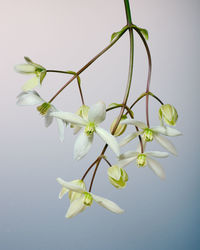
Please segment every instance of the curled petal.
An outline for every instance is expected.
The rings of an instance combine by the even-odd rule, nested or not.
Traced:
[[[179,131],[173,128],[164,126],[157,126],[150,129],[153,130],[151,131],[158,133],[168,136],[178,136],[183,134]]]
[[[71,218],[84,211],[86,207],[86,205],[84,205],[83,201],[83,197],[82,197],[78,199],[76,199],[70,203],[70,206],[67,212],[65,217],[67,218]]]
[[[82,127],[86,125],[87,123],[84,119],[77,115],[72,113],[67,112],[63,112],[57,111],[59,112],[51,112],[51,114],[50,115],[57,118],[61,119],[68,122]]]
[[[171,153],[176,156],[177,156],[177,152],[175,147],[169,140],[164,137],[160,135],[155,134],[154,136],[155,140],[159,143],[166,149]]]
[[[96,132],[110,147],[114,153],[115,153],[118,157],[120,153],[119,144],[117,142],[116,138],[108,132],[105,130],[99,127],[96,127]]]
[[[91,122],[95,122],[93,123],[98,124],[104,121],[106,116],[106,106],[104,102],[99,102],[95,104],[90,107],[88,114],[88,120]]]
[[[139,128],[144,130],[146,127],[147,129],[147,125],[144,123],[143,122],[132,119],[126,119],[120,122],[123,124],[127,124],[137,126]]]
[[[124,138],[123,139],[119,144],[121,146],[123,146],[130,142],[131,140],[135,139],[135,138],[143,133],[143,131],[139,131],[135,132],[129,135]]]
[[[150,156],[160,158],[165,158],[169,156],[170,155],[166,152],[154,151],[149,151],[144,153],[148,156]]]
[[[156,175],[162,179],[165,179],[165,174],[164,170],[161,165],[161,164],[149,157],[147,157],[147,163],[149,167]]]
[[[100,205],[114,213],[120,214],[124,212],[124,210],[120,208],[117,204],[109,200],[99,196],[93,195],[92,195],[95,201]]]
[[[93,140],[93,135],[88,136],[84,131],[83,131],[78,137],[75,143],[74,148],[74,159],[79,160],[87,154],[91,147]]]
[[[41,104],[41,103],[45,101],[39,96],[39,94],[35,91],[26,91],[21,93],[17,96],[18,100],[17,99],[17,104],[21,106],[26,106],[26,105],[28,106]]]
[[[72,191],[80,193],[84,193],[85,191],[85,189],[81,187],[80,186],[75,184],[71,182],[67,182],[60,178],[55,179],[57,180],[57,182],[65,188]]]
[[[63,199],[62,198],[69,190],[64,187],[63,186],[59,194],[59,199]]]
[[[36,76],[30,79],[23,85],[22,89],[25,91],[32,90],[33,89],[40,83],[40,79]]]

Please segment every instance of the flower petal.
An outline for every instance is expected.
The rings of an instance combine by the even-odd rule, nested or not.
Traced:
[[[110,177],[116,180],[119,180],[121,176],[121,170],[119,166],[115,165],[114,165],[110,167],[109,167],[107,171],[109,177]]]
[[[79,160],[87,154],[91,147],[93,140],[93,135],[87,136],[85,132],[84,131],[81,133],[80,134],[76,140],[74,147],[74,159]]]
[[[99,102],[95,104],[90,107],[88,114],[88,120],[91,122],[95,122],[93,123],[98,124],[104,121],[106,116],[106,106],[104,102]]]
[[[63,199],[62,198],[69,190],[64,187],[63,186],[59,194],[59,199]]]
[[[130,151],[129,151],[125,153],[120,155],[119,158],[119,162],[118,160],[117,164],[119,167],[124,167],[131,163],[132,162],[137,158],[138,154],[138,152]]]
[[[95,127],[97,128],[95,129],[97,134],[106,142],[117,156],[119,156],[120,152],[119,144],[118,143],[115,137],[105,130],[99,127]]]
[[[135,138],[143,133],[143,131],[138,131],[136,132],[135,132],[131,134],[130,134],[124,138],[122,140],[119,144],[121,146],[123,146],[130,142],[131,140],[135,139]]]
[[[150,129],[154,132],[155,132],[168,136],[178,136],[183,134],[179,131],[173,128],[164,126],[155,126],[157,127],[153,127]]]
[[[68,122],[82,127],[87,125],[87,123],[84,119],[77,115],[69,112],[62,112],[58,111],[60,112],[52,112],[50,115],[57,118],[64,120]]]
[[[53,121],[53,117],[49,115],[49,114],[48,112],[45,116],[45,127],[49,127],[51,125]]]
[[[64,140],[64,134],[65,122],[64,124],[63,120],[59,119],[56,119],[58,127],[59,137],[60,141],[63,142]]]
[[[33,65],[27,64],[20,64],[15,66],[15,70],[19,73],[26,74],[31,74],[35,73],[35,69],[36,69]]]
[[[17,97],[18,98],[17,102],[17,105],[23,106],[36,105],[40,104],[45,101],[39,96],[39,94],[35,91],[26,91],[28,92],[24,92],[20,93]]]
[[[67,182],[60,178],[58,178],[56,179],[58,183],[67,189],[71,190],[72,191],[80,193],[84,193],[85,191],[85,189],[81,187],[80,186],[70,182]]]
[[[84,211],[86,207],[86,205],[84,205],[83,201],[83,197],[80,198],[75,200],[70,203],[70,206],[67,212],[65,217],[67,218],[71,218],[75,216],[79,213]]]
[[[165,174],[164,170],[161,165],[161,164],[149,157],[146,158],[147,162],[147,163],[149,167],[156,175],[162,179],[165,179]]]
[[[22,89],[25,91],[31,90],[37,86],[40,82],[39,78],[36,76],[30,79],[23,85]]]
[[[162,136],[157,134],[154,134],[154,136],[155,140],[159,143],[166,149],[171,153],[172,153],[172,154],[177,156],[177,152],[175,147],[169,140]]]
[[[147,125],[144,123],[143,122],[132,119],[126,119],[122,121],[119,123],[133,125],[138,127],[139,128],[145,130],[143,129],[147,128]]]
[[[124,212],[124,210],[120,208],[117,204],[109,200],[102,197],[98,196],[92,194],[93,197],[96,202],[100,205],[114,213],[120,214]]]
[[[145,152],[145,155],[159,158],[165,158],[169,156],[170,155],[166,152],[154,151],[147,151],[149,152]]]

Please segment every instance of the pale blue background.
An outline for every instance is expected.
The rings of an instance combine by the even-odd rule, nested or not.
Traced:
[[[184,136],[172,139],[179,153],[178,157],[171,156],[167,159],[160,161],[165,169],[167,178],[164,182],[159,180],[148,168],[140,169],[130,165],[127,169],[130,179],[125,190],[115,190],[108,182],[106,175],[107,166],[103,163],[98,171],[92,192],[106,197],[118,203],[126,212],[122,215],[115,215],[95,204],[80,215],[70,220],[63,218],[69,204],[67,199],[58,200],[59,186],[54,179],[59,176],[67,180],[80,178],[89,164],[98,154],[103,146],[101,140],[96,139],[96,143],[88,155],[79,163],[72,159],[74,137],[71,130],[66,130],[64,144],[59,142],[55,123],[50,129],[44,128],[42,119],[33,107],[20,108],[15,105],[16,97],[27,77],[13,72],[14,64],[23,63],[24,54],[48,68],[77,70],[104,47],[109,43],[110,35],[125,24],[125,14],[122,0],[76,0],[72,1],[66,0],[49,1],[1,0],[0,21],[1,39],[0,43],[1,67],[1,119],[0,196],[1,200],[0,227],[0,250],[74,250],[78,249],[87,250],[116,250],[120,249],[149,250],[196,250],[200,248],[199,239],[199,127],[199,46],[200,42],[199,31],[199,16],[200,4],[198,0],[187,1],[183,0],[166,1],[162,0],[130,0],[134,23],[149,30],[150,37],[149,42],[153,60],[152,90],[165,102],[174,104],[180,114],[177,128],[183,132]],[[107,105],[114,101],[121,101],[127,76],[128,56],[128,38],[127,34],[108,53],[82,74],[83,89],[88,105],[92,104],[103,99]],[[146,55],[140,40],[135,37],[135,73],[131,98],[134,99],[144,90],[147,70]],[[58,108],[69,111],[76,111],[81,102],[75,86],[71,86],[54,101]],[[51,74],[46,77],[43,88],[39,90],[43,97],[49,99],[57,89],[67,81],[65,76]],[[151,123],[157,125],[157,112],[159,105],[151,98]],[[139,119],[144,119],[144,101],[136,107],[135,116]],[[112,153],[108,152],[110,162],[115,163],[115,159]],[[107,129],[112,118],[102,125]],[[162,150],[154,143],[154,148]]]

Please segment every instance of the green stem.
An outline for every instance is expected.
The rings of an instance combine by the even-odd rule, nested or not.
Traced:
[[[128,79],[125,93],[123,101],[123,105],[115,125],[111,133],[113,135],[115,132],[118,126],[123,115],[128,98],[130,90],[133,72],[133,67],[134,49],[134,44],[133,31],[131,27],[127,28],[129,29],[130,47],[129,69],[128,75]],[[128,25],[132,26],[131,13],[129,4],[129,0],[124,0],[125,9],[126,13],[126,17]],[[93,174],[90,185],[89,189],[89,193],[91,191],[94,179],[99,165],[101,161],[101,159],[98,159],[100,160],[96,163],[96,167]],[[108,146],[106,143],[101,153],[103,156]]]

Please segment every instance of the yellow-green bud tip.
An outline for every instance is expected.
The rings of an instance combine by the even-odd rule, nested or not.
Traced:
[[[50,108],[51,108],[51,104],[49,103],[45,103],[47,102],[44,103],[41,105],[37,107],[37,109],[40,113],[41,115],[45,115]]]
[[[139,167],[145,167],[147,163],[146,160],[146,155],[144,154],[139,154],[136,161],[137,161],[138,168]]]
[[[178,115],[177,111],[174,106],[173,106],[169,104],[165,104],[167,105],[162,105],[160,109],[159,110],[159,119],[161,120],[163,119],[167,124],[172,126],[176,125],[177,119],[178,119]]]
[[[89,206],[91,206],[93,201],[93,198],[91,194],[87,192],[85,192],[84,196],[84,200],[83,201],[84,205]]]

